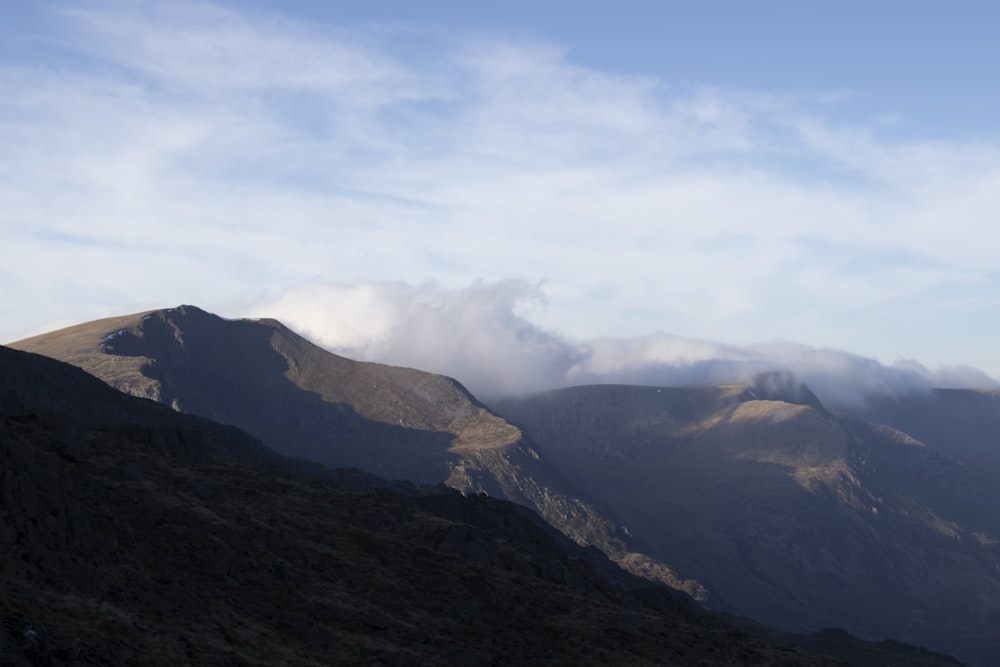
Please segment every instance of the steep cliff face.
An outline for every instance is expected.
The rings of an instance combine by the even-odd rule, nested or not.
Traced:
[[[534,509],[549,523],[578,544],[594,546],[624,570],[648,580],[659,582],[689,595],[696,600],[704,602],[707,596],[705,588],[696,580],[684,577],[666,563],[643,552],[641,544],[628,532],[612,514],[565,490],[574,488],[554,471],[529,444],[523,442],[506,449],[482,449],[466,453],[462,461],[455,465],[447,481],[449,486],[471,495],[483,494],[506,499]]]

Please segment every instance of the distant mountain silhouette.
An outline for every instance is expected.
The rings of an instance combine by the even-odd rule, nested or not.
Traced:
[[[245,433],[120,393],[70,365],[0,346],[0,653],[0,665],[355,664],[574,664],[835,665],[835,660],[775,644],[759,626],[744,631],[701,611],[665,587],[615,586],[593,569],[594,555],[574,548],[527,509],[491,498],[370,481],[346,487],[334,480],[361,481],[359,474],[304,467],[270,452]],[[862,664],[955,665],[954,661],[907,646],[868,644],[832,630],[809,637],[777,636],[784,644],[808,646]]]

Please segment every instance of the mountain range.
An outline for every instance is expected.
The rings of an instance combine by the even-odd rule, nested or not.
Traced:
[[[1000,398],[985,392],[937,392],[872,402],[850,414],[829,412],[808,388],[786,374],[763,374],[750,385],[686,388],[611,386],[578,387],[482,404],[454,380],[416,370],[352,361],[320,349],[274,320],[225,320],[188,305],[93,322],[32,338],[12,346],[77,365],[120,391],[247,432],[279,455],[257,446],[259,460],[299,475],[314,461],[327,466],[350,466],[387,479],[452,488],[467,498],[493,496],[529,507],[576,544],[594,546],[632,575],[584,558],[603,580],[635,588],[635,574],[685,592],[703,607],[801,634],[838,626],[866,639],[893,638],[953,655],[972,665],[997,664],[1000,651],[992,632],[1000,613],[1000,522],[995,514],[1000,456],[995,453]],[[354,479],[395,489],[410,488],[404,483],[376,482],[359,471]],[[748,621],[738,621],[748,631],[778,637]],[[913,654],[895,664],[915,664]]]
[[[597,553],[578,548],[529,510],[505,501],[432,487],[388,483],[357,471],[337,471],[276,455],[241,431],[119,393],[80,370],[46,358],[0,347],[0,664],[7,665],[395,665],[586,664],[834,665],[842,663],[745,632],[697,608],[674,591],[635,580],[627,588],[603,578]],[[926,666],[955,664],[945,658],[898,644],[868,644],[829,632],[812,637],[786,638],[784,642],[850,652],[875,665],[887,659],[913,659]]]
[[[498,410],[533,434],[543,452],[569,479],[625,520],[630,533],[644,541],[648,552],[705,586],[708,606],[799,632],[833,624],[868,638],[888,637],[930,646],[974,664],[993,665],[1000,657],[994,627],[1000,611],[1000,524],[995,509],[1000,501],[996,477],[944,448],[938,449],[888,425],[838,417],[824,410],[808,389],[787,378],[769,377],[754,386],[675,388],[604,386],[580,387],[497,403]]]
[[[164,403],[177,410],[241,428],[277,452],[335,467],[355,467],[388,479],[403,479],[420,484],[442,483],[468,494],[487,494],[529,506],[575,541],[596,546],[628,570],[694,594],[702,593],[697,582],[680,580],[670,567],[645,555],[613,518],[592,504],[539,454],[533,442],[522,431],[481,404],[454,379],[417,370],[355,361],[324,351],[275,320],[226,320],[191,306],[173,308],[92,322],[15,343],[13,347],[59,359],[80,367],[123,392]]]

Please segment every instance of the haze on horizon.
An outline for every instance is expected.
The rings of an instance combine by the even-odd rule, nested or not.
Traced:
[[[988,3],[842,3],[825,9],[788,2],[711,2],[687,7],[635,2],[594,11],[560,2],[474,9],[461,3],[366,3],[366,10],[306,2],[103,2],[13,2],[0,29],[0,221],[4,240],[0,340],[9,341],[70,323],[189,302],[227,316],[274,316],[336,351],[453,374],[471,386],[511,392],[576,381],[698,382],[777,365],[847,392],[920,385],[995,387],[999,376],[1000,257],[1000,101],[990,83],[999,48],[991,34],[1000,10]]]

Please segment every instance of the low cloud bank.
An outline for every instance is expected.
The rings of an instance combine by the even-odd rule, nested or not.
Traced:
[[[913,360],[899,360],[887,366],[873,359],[830,348],[815,348],[796,343],[778,340],[741,347],[656,333],[648,336],[629,339],[605,339],[587,343],[583,362],[571,368],[567,376],[573,385],[606,382],[672,386],[690,386],[730,383],[749,383],[760,373],[774,371],[790,373],[807,384],[827,406],[859,406],[870,396],[903,395],[935,388],[1000,388],[1000,384],[972,367],[944,367],[932,371]]]
[[[830,406],[856,406],[870,396],[901,395],[937,387],[998,389],[1000,384],[976,368],[964,366],[929,369],[913,360],[899,360],[889,365],[853,353],[777,340],[742,347],[660,333],[630,338],[604,338],[576,342],[531,323],[529,310],[545,303],[540,287],[514,281],[475,283],[463,289],[448,289],[430,284],[415,286],[399,282],[354,284],[315,283],[296,288],[251,308],[245,315],[276,318],[329,350],[351,358],[419,368],[455,377],[481,398],[528,393],[575,385],[609,383],[679,386],[748,382],[763,371],[783,371],[796,375]]]

